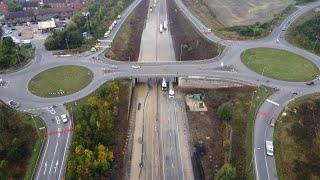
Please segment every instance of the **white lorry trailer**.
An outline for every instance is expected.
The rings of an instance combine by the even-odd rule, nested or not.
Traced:
[[[175,94],[172,83],[172,81],[170,81],[169,84],[169,98],[174,98]]]

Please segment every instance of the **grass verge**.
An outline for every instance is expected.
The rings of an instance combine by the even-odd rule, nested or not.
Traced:
[[[320,74],[319,69],[314,63],[299,55],[286,51],[277,49],[267,48],[256,48],[252,49],[245,50],[241,55],[241,59],[244,64],[249,68],[257,73],[261,74],[268,77],[280,80],[298,82],[306,81],[311,80],[315,78]]]
[[[255,90],[252,96],[252,100],[249,112],[247,125],[246,128],[245,144],[246,158],[246,178],[250,180],[254,180],[253,161],[252,163],[253,156],[252,158],[253,152],[252,146],[253,140],[253,129],[255,120],[260,107],[267,97],[271,95],[274,91],[274,90],[261,86],[263,87],[259,87],[256,91]]]
[[[174,1],[168,1],[168,5],[169,23],[171,31],[176,58],[177,61],[179,61],[181,56],[181,61],[194,60],[199,60],[210,59],[215,57],[219,55],[222,51],[224,47],[214,43],[206,39],[200,32],[195,29],[194,25],[189,22],[188,20],[179,9],[176,5]]]
[[[141,38],[146,17],[147,17],[148,8],[149,0],[143,0],[127,19],[122,26],[113,41],[112,46],[108,51],[107,49],[105,56],[108,58],[117,60],[122,61],[138,61],[139,55],[140,50]]]
[[[38,134],[38,137],[34,145],[31,157],[28,164],[26,174],[24,178],[25,180],[29,180],[34,178],[33,177],[37,167],[36,167],[38,162],[40,159],[41,152],[43,144],[45,140],[45,138],[44,136],[40,136],[39,132]],[[32,119],[33,122],[28,121],[24,121],[24,122],[29,124],[32,126],[33,126],[38,132],[40,127],[44,127],[45,126],[43,121],[42,120],[38,118],[34,118],[34,122]]]
[[[42,97],[58,97],[67,95],[75,93],[84,88],[92,81],[93,75],[91,71],[84,67],[67,65],[69,66],[61,66],[46,70],[40,73],[31,79],[28,85],[29,91],[33,94]]]

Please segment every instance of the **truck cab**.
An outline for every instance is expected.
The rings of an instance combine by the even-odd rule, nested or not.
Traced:
[[[165,78],[163,78],[162,83],[162,89],[164,92],[167,88],[167,84]]]

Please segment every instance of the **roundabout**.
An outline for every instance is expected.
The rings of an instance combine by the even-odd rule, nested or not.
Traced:
[[[255,86],[265,85],[279,90],[269,97],[261,106],[255,117],[252,151],[253,158],[250,163],[254,171],[256,179],[277,179],[277,174],[274,157],[265,157],[265,140],[272,140],[274,130],[269,126],[270,119],[276,119],[289,102],[300,96],[319,91],[320,83],[314,80],[314,86],[308,86],[301,82],[315,79],[320,73],[318,67],[312,62],[320,62],[319,57],[289,45],[282,38],[277,45],[276,41],[283,34],[281,30],[284,26],[288,27],[294,20],[314,6],[320,5],[320,0],[311,5],[303,7],[286,19],[280,27],[275,29],[269,37],[261,40],[247,42],[225,41],[220,39],[213,34],[204,32],[206,27],[190,13],[180,0],[175,0],[178,6],[204,37],[211,41],[228,46],[217,61],[209,60],[200,63],[196,61],[190,62],[155,63],[119,63],[109,59],[103,59],[98,53],[85,57],[63,57],[47,56],[48,61],[41,58],[41,45],[37,50],[39,55],[31,65],[18,72],[1,75],[6,85],[0,88],[0,99],[5,102],[13,100],[21,105],[18,110],[27,112],[44,120],[47,132],[56,134],[47,137],[34,177],[38,179],[62,179],[66,166],[66,155],[70,146],[70,140],[72,136],[72,119],[67,123],[57,123],[62,114],[70,115],[63,105],[67,102],[71,102],[86,96],[106,82],[121,78],[186,77],[192,76],[210,78],[216,77],[247,82]],[[259,51],[261,44],[266,47],[280,48],[285,47],[291,52],[273,49],[264,49]],[[127,17],[141,0],[136,0],[125,13]],[[221,62],[234,67],[235,71],[229,71],[221,68]],[[126,16],[122,16],[119,27],[123,22]],[[110,38],[114,38],[117,31]],[[249,50],[241,52],[244,48]],[[36,75],[33,73],[43,71]],[[26,79],[31,79],[30,83]],[[293,95],[292,91],[297,92]]]
[[[309,81],[315,79],[320,73],[319,69],[314,63],[303,57],[299,55],[295,54],[291,52],[278,49],[268,48],[252,48],[254,49],[249,49],[245,51],[241,54],[241,60],[247,67],[255,72],[267,77],[274,79],[286,81],[299,82]]]
[[[33,94],[42,97],[59,97],[69,95],[77,92],[86,87],[92,80],[93,76],[92,72],[88,69],[84,67],[80,66],[73,66],[70,65],[66,66],[60,66],[56,67],[43,71],[32,78],[28,85],[28,90]]]

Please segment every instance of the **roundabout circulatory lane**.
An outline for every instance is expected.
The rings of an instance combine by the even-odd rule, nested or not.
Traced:
[[[314,86],[308,86],[302,82],[289,82],[271,79],[258,74],[250,70],[241,62],[240,57],[241,53],[248,49],[260,47],[269,47],[287,50],[295,53],[313,62],[319,67],[320,63],[320,58],[317,56],[304,50],[294,47],[285,41],[283,27],[287,27],[300,16],[315,7],[320,5],[320,0],[301,7],[287,19],[267,37],[260,40],[252,41],[235,42],[231,41],[224,41],[213,34],[207,34],[203,31],[207,28],[198,20],[194,17],[180,0],[175,0],[178,6],[186,16],[206,38],[214,42],[218,42],[226,46],[224,52],[218,57],[213,60],[199,62],[140,63],[141,69],[132,69],[132,64],[139,64],[137,63],[129,63],[117,62],[105,58],[101,55],[97,53],[87,57],[57,57],[50,55],[46,56],[46,61],[41,54],[46,53],[42,45],[38,42],[34,42],[37,47],[35,60],[22,70],[15,72],[1,75],[1,78],[8,83],[5,87],[0,87],[0,99],[5,102],[11,100],[15,100],[21,104],[19,110],[28,112],[40,117],[45,121],[47,129],[46,140],[38,166],[34,177],[37,179],[61,179],[64,172],[67,152],[69,146],[72,129],[72,122],[71,120],[66,123],[61,123],[61,114],[67,114],[71,117],[63,106],[64,103],[71,102],[88,95],[104,83],[112,80],[116,78],[127,77],[169,77],[189,76],[216,77],[247,82],[254,85],[265,85],[280,90],[273,95],[269,99],[280,104],[279,106],[266,102],[260,107],[259,112],[274,112],[272,117],[267,117],[258,113],[255,123],[253,143],[254,163],[255,174],[258,179],[277,179],[277,175],[274,158],[265,156],[265,140],[270,140],[273,136],[273,129],[269,127],[269,122],[270,118],[276,118],[282,110],[290,101],[298,96],[302,96],[309,93],[319,92],[320,82],[316,81]],[[85,87],[76,93],[61,97],[46,98],[33,95],[28,90],[28,84],[31,79],[40,72],[51,68],[66,65],[70,65],[83,66],[89,69],[93,74],[92,81]],[[117,29],[118,30],[127,17],[142,0],[135,0],[124,13]],[[231,65],[236,68],[236,72],[223,71],[219,70],[221,61],[226,65]],[[119,68],[115,70],[109,67],[114,64]],[[298,95],[293,95],[291,91],[298,92]],[[103,69],[111,70],[105,73]],[[112,40],[117,32],[112,35]],[[95,60],[98,56],[100,60]]]

